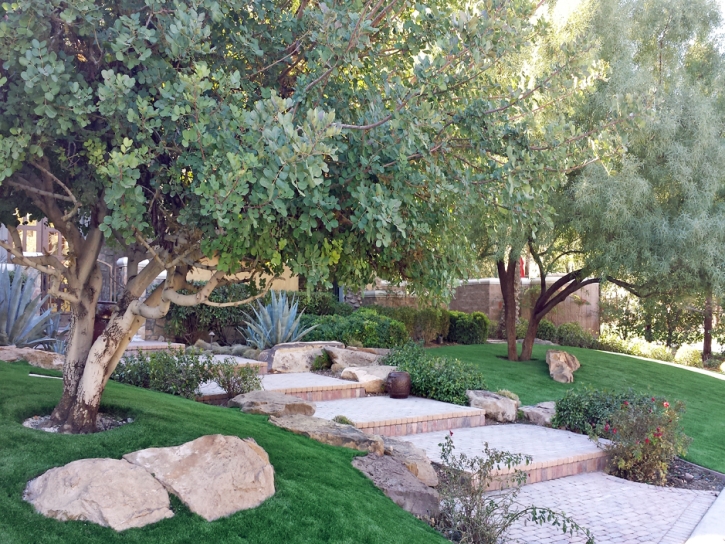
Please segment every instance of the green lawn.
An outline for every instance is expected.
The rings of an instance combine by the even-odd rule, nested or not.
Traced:
[[[326,543],[441,543],[446,541],[431,529],[398,507],[352,466],[353,451],[324,445],[279,429],[267,423],[265,417],[246,415],[237,410],[204,405],[176,397],[111,382],[104,395],[104,409],[136,418],[133,424],[99,434],[82,436],[54,435],[21,427],[21,421],[29,416],[48,413],[60,397],[61,381],[28,377],[28,371],[38,371],[23,363],[0,363],[0,540],[1,544],[58,543],[246,543],[253,544]],[[25,482],[51,468],[80,458],[103,457],[120,458],[123,454],[148,447],[177,445],[203,435],[215,433],[252,437],[266,450],[275,469],[276,494],[260,507],[209,523],[192,513],[172,496],[173,518],[139,529],[131,529],[121,533],[86,522],[61,522],[38,515],[22,498]]]
[[[693,440],[686,459],[714,470],[725,472],[725,381],[679,368],[619,355],[575,348],[562,348],[578,357],[582,367],[575,372],[575,384],[560,384],[549,377],[545,356],[548,346],[534,346],[534,360],[527,362],[512,362],[505,359],[506,347],[503,343],[471,346],[452,346],[434,349],[437,354],[452,356],[477,364],[485,374],[488,387],[492,390],[507,389],[519,395],[523,404],[531,404],[561,398],[567,389],[588,386],[601,389],[619,390],[631,387],[638,391],[686,401],[687,412],[684,418],[685,431]]]

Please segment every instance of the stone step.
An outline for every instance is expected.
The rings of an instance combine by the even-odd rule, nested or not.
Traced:
[[[410,397],[406,399],[393,399],[386,396],[371,396],[363,398],[331,401],[317,403],[316,417],[331,419],[339,415],[344,416],[353,422],[354,426],[367,433],[395,437],[455,429],[481,426],[485,424],[485,412],[480,409],[450,404],[429,399]]]
[[[294,396],[304,400],[313,402],[360,398],[366,395],[364,386],[357,382],[348,381],[311,373],[266,374],[266,363],[245,359],[246,363],[240,361],[240,364],[263,365],[264,371],[260,370],[263,389]],[[226,404],[230,396],[214,381],[203,384],[200,388],[196,400],[209,404]]]
[[[580,474],[603,471],[606,464],[606,454],[586,436],[560,430],[525,424],[502,424],[475,428],[461,429],[453,432],[452,438],[455,449],[454,454],[464,453],[469,457],[482,456],[485,442],[492,449],[530,455],[532,459],[531,464],[495,471],[493,484],[491,490],[500,489],[501,485],[516,468],[523,470],[527,473],[527,485]],[[425,451],[433,462],[441,463],[441,454],[439,445],[445,438],[445,433],[434,432],[412,436],[406,439]]]

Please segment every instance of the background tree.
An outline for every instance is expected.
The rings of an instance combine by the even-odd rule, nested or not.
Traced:
[[[377,276],[407,283],[424,296],[444,295],[469,266],[469,241],[458,228],[471,201],[494,197],[487,185],[504,184],[525,203],[530,190],[524,171],[539,168],[526,157],[536,149],[522,151],[504,145],[509,124],[536,114],[548,89],[567,87],[572,94],[589,83],[587,67],[575,71],[576,56],[567,49],[560,51],[561,67],[522,76],[510,67],[522,65],[521,51],[546,28],[533,16],[537,5],[527,0],[486,0],[473,7],[465,2],[435,0],[423,6],[400,0],[349,3],[221,0],[83,0],[69,4],[60,0],[22,0],[0,6],[0,221],[7,225],[14,243],[2,243],[17,264],[34,267],[49,276],[52,295],[65,301],[71,309],[71,327],[64,371],[64,392],[51,420],[74,432],[93,432],[103,389],[131,338],[146,318],[163,318],[170,305],[236,305],[247,301],[212,302],[212,290],[244,274],[263,293],[270,285],[258,278],[279,274],[286,265],[313,285],[335,279],[348,285],[361,285]],[[103,243],[116,243],[129,254],[129,281],[104,333],[92,343],[92,328],[102,279],[96,259]],[[19,216],[47,217],[69,243],[65,258],[23,255],[17,228]],[[185,282],[189,271],[200,266],[212,270],[211,280],[198,290]],[[163,270],[167,280],[144,299],[145,291]],[[554,126],[541,140],[557,140],[562,132]],[[140,273],[136,264],[144,257],[151,261]]]

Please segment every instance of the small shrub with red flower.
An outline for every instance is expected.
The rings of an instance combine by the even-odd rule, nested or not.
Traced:
[[[659,485],[664,485],[669,465],[676,456],[685,454],[690,440],[684,433],[681,424],[681,418],[685,410],[684,403],[678,401],[671,404],[665,399],[651,397],[647,403],[623,401],[619,409],[613,412],[607,421],[599,424],[590,436],[606,450],[609,457],[608,472],[613,475],[634,481]],[[607,441],[598,438],[603,436]]]

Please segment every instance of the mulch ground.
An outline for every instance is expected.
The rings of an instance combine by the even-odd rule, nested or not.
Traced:
[[[678,458],[670,465],[668,473],[666,486],[676,488],[696,490],[705,490],[720,491],[725,488],[725,474],[713,471]]]

